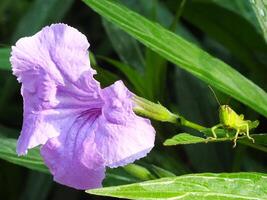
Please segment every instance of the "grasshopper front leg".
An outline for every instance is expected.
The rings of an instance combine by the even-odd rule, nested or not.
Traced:
[[[237,147],[236,146],[236,144],[240,130],[239,128],[238,128],[235,135],[234,139],[234,143],[233,148]]]
[[[214,137],[216,140],[217,136],[215,132],[216,129],[220,127],[223,127],[223,124],[218,124],[214,126],[211,128],[211,130],[213,135],[213,139]]]

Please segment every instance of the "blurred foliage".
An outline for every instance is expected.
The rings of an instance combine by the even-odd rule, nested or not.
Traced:
[[[0,140],[1,150],[5,148],[1,138],[8,137],[11,144],[7,144],[9,156],[14,154],[15,141],[21,128],[22,120],[22,98],[20,94],[20,86],[11,72],[7,57],[10,48],[19,37],[32,35],[46,25],[58,22],[66,23],[78,29],[86,35],[90,43],[90,50],[95,56],[95,62],[91,64],[98,72],[97,78],[103,87],[121,78],[129,88],[138,95],[154,101],[159,101],[173,111],[181,114],[191,120],[209,127],[218,122],[218,106],[206,83],[202,82],[191,74],[169,62],[164,58],[142,44],[115,25],[101,17],[81,1],[67,0],[0,0],[0,7]],[[164,1],[154,0],[117,0],[122,4],[151,20],[174,32],[181,37],[233,67],[243,75],[265,90],[267,89],[267,47],[265,35],[262,31],[262,21],[258,21],[259,11],[256,15],[248,0],[187,0],[179,18],[176,17],[181,1],[168,0]],[[152,122],[157,131],[157,138],[155,147],[148,157],[136,162],[139,170],[144,170],[155,178],[199,172],[224,172],[249,171],[266,172],[266,154],[239,143],[234,150],[231,143],[222,143],[197,144],[185,146],[165,147],[161,144],[168,138],[180,132],[193,132],[186,128],[178,128],[168,124]],[[76,191],[53,182],[50,175],[15,165],[0,159],[0,200],[23,199],[109,199],[95,196],[89,196],[82,191]],[[138,182],[142,179],[131,172],[132,166],[125,169],[121,168],[108,170],[104,185],[109,186]],[[251,109],[232,99],[229,104],[239,113],[243,113],[248,119],[258,119],[261,123],[256,133],[263,133],[267,131],[266,118]],[[226,103],[230,97],[222,92],[216,91],[221,102]],[[35,149],[29,156],[39,156]],[[16,163],[14,158],[11,162]]]

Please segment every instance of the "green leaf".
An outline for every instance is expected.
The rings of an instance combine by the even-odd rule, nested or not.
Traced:
[[[10,52],[10,48],[0,48],[0,71],[1,69],[4,70],[10,70],[11,68],[10,61],[9,63]]]
[[[3,137],[0,137],[0,158],[12,163],[26,167],[30,169],[31,169],[47,173],[49,173],[47,168],[44,164],[43,160],[40,155],[39,150],[38,148],[37,148],[30,150],[26,156],[18,156],[16,152],[16,146],[17,140],[15,139]]]
[[[205,138],[197,136],[192,135],[187,133],[180,133],[165,141],[164,144],[166,146],[180,145],[189,144],[203,143],[216,142],[233,141],[234,137],[235,136],[224,137],[220,137],[216,139],[210,138]],[[256,144],[263,145],[267,145],[267,134],[253,134],[250,136],[254,138]],[[253,142],[246,137],[248,136],[243,136],[238,138],[237,142],[248,143],[246,142],[250,143]]]
[[[264,37],[267,42],[267,4],[266,0],[250,0],[250,3],[253,8],[256,15],[259,23],[261,27],[263,34]]]
[[[114,1],[109,0],[96,1],[98,0],[82,0],[88,5],[101,15],[116,24],[135,38],[158,53],[165,58],[181,67],[207,83],[242,102],[267,117],[267,93],[249,80],[247,79],[238,72],[220,60],[213,57],[204,51],[175,34],[169,31],[157,24],[152,22],[132,11]]]
[[[140,199],[144,200],[147,199],[151,200],[158,199],[163,199],[196,200],[200,199],[211,200],[217,199],[224,200],[263,200],[267,200],[267,177],[264,173],[228,173],[214,174],[210,173],[196,174],[192,174],[175,177],[165,178],[149,181],[127,185],[89,190],[85,191],[91,194],[114,197],[132,199]]]
[[[264,76],[267,65],[266,58],[267,47],[263,38],[255,29],[255,27],[244,18],[240,15],[237,14],[237,13],[224,8],[214,3],[208,2],[191,2],[193,3],[188,3],[184,13],[185,18],[201,30],[206,33],[211,37],[218,41],[222,45],[228,49],[229,49],[231,55],[233,55],[250,70],[249,76],[259,83],[263,83],[267,78]],[[247,1],[240,1],[240,5],[243,2],[249,2]],[[253,9],[252,14],[253,16]]]
[[[179,134],[178,134],[169,139],[167,139],[164,143],[165,146],[180,145],[187,144],[204,143],[210,140],[201,137],[190,135],[192,134],[185,133],[181,133]]]

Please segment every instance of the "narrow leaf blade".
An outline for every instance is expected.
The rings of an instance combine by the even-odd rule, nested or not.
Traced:
[[[266,92],[225,63],[213,57],[201,49],[157,24],[152,22],[112,0],[104,0],[100,1],[94,0],[84,0],[85,3],[101,15],[116,24],[138,40],[165,58],[191,73],[195,76],[218,89],[227,94],[233,97],[254,109],[263,115],[267,117],[267,96]]]
[[[212,200],[216,199],[239,200],[243,199],[246,200],[262,200],[267,198],[267,175],[260,173],[222,173],[220,174],[204,173],[202,174],[192,174],[175,177],[165,178],[122,186],[109,187],[91,190],[87,190],[86,192],[92,194],[122,198],[133,199],[147,199],[151,200],[158,199],[169,199],[190,200],[199,199]]]
[[[259,23],[263,33],[263,35],[266,41],[267,41],[267,2],[264,0],[250,0],[250,3],[252,7],[253,8]]]
[[[204,138],[196,136],[186,133],[182,133],[178,134],[169,139],[167,139],[164,143],[165,146],[181,145],[188,144],[205,143],[214,142],[218,142],[233,141],[234,137],[235,136],[216,138],[217,139],[208,138]],[[255,144],[266,145],[267,143],[267,134],[252,134],[251,137],[255,140]],[[237,142],[247,143],[247,142],[251,143],[252,141],[247,138],[247,136],[243,136],[238,138]]]
[[[30,150],[26,156],[21,156],[19,157],[16,152],[16,146],[17,140],[11,138],[1,137],[0,138],[0,158],[12,163],[26,167],[30,169],[31,169],[47,173],[49,173],[47,168],[44,164],[43,160],[40,155],[39,153],[39,149],[36,149]]]

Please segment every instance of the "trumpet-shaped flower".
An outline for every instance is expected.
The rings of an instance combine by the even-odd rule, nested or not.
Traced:
[[[132,100],[133,95],[124,85],[122,81],[118,81],[103,90],[93,76],[96,72],[90,66],[88,52],[89,44],[85,36],[74,28],[64,24],[55,24],[44,28],[33,36],[21,38],[12,49],[11,61],[13,73],[22,84],[21,91],[24,102],[23,125],[17,146],[17,154],[22,155],[27,154],[28,149],[41,145],[41,154],[46,164],[53,175],[56,182],[79,189],[84,189],[100,187],[105,175],[105,168],[123,166],[145,156],[152,148],[154,144],[155,132],[149,121],[136,115],[133,111],[134,104]]]

